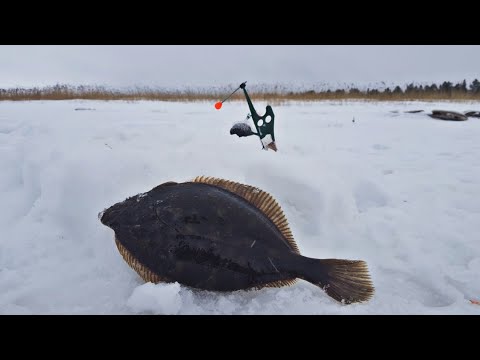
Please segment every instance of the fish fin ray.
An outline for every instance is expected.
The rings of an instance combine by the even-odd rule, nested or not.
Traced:
[[[139,262],[138,259],[133,256],[131,252],[124,247],[115,236],[115,242],[118,249],[123,258],[132,269],[136,271],[139,276],[146,282],[151,282],[155,284],[162,282],[169,283],[173,281],[163,276],[160,276],[156,274],[151,270],[144,265]]]
[[[266,284],[262,284],[258,289],[265,288],[278,288],[290,286],[294,285],[297,281],[297,279],[289,279],[285,280],[281,280],[272,282]]]
[[[292,233],[289,227],[288,222],[280,206],[273,196],[266,192],[258,188],[252,186],[239,183],[219,178],[202,176],[198,176],[190,182],[197,183],[202,183],[218,187],[233,193],[241,197],[256,207],[268,217],[282,234],[287,241],[290,247],[295,254],[301,254],[295,241]]]

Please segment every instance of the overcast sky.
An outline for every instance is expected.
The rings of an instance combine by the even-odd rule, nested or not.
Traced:
[[[148,46],[62,45],[54,46],[0,45],[0,87],[45,85],[58,83],[79,84],[98,84],[122,87],[140,85],[173,87],[222,85],[247,81],[251,83],[348,83],[385,82],[403,84],[414,81],[421,82],[459,81],[465,79],[480,78],[480,46],[426,46],[422,45],[408,46],[333,46],[314,45],[310,46],[232,45],[162,45]]]

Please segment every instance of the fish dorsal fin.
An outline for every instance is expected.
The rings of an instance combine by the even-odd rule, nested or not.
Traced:
[[[218,178],[201,176],[198,176],[190,182],[197,183],[201,183],[216,186],[231,192],[243,198],[264,213],[275,225],[283,235],[295,253],[300,254],[297,244],[296,244],[286,218],[280,206],[274,198],[266,192],[258,188],[252,186]]]

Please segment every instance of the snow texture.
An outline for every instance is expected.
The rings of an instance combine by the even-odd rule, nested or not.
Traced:
[[[437,107],[459,111],[479,107],[479,103],[375,103],[353,102],[294,103],[274,106],[278,152],[262,151],[257,137],[239,138],[229,134],[231,121],[242,119],[248,111],[247,104],[230,102],[217,112],[211,103],[197,103],[59,101],[55,102],[0,102],[0,109],[0,275],[0,314],[426,314],[480,314],[480,306],[471,304],[470,299],[480,300],[480,120],[473,118],[464,122],[450,122],[431,119],[426,114]],[[189,180],[198,175],[216,176],[256,186],[272,194],[282,206],[302,254],[317,258],[362,259],[368,264],[376,290],[371,302],[346,306],[338,304],[317,287],[304,281],[287,288],[220,294],[195,290],[176,284],[145,284],[123,260],[115,246],[112,230],[102,225],[96,216],[100,211],[130,196],[143,193],[164,182]],[[425,109],[425,114],[407,114],[403,111]],[[255,103],[257,109],[264,109],[267,104]],[[74,111],[80,107],[96,111]]]

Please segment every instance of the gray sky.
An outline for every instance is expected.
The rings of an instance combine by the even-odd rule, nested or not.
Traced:
[[[140,85],[171,87],[222,85],[241,82],[278,84],[291,83],[355,83],[382,82],[404,84],[408,82],[438,82],[446,80],[455,82],[464,79],[480,78],[480,46],[428,46],[422,45],[408,46],[348,46],[314,45],[310,46],[290,45],[286,46],[260,45],[166,45],[145,46],[63,45],[54,46],[0,45],[0,87],[49,85],[57,83],[80,84],[98,84],[122,87]]]

